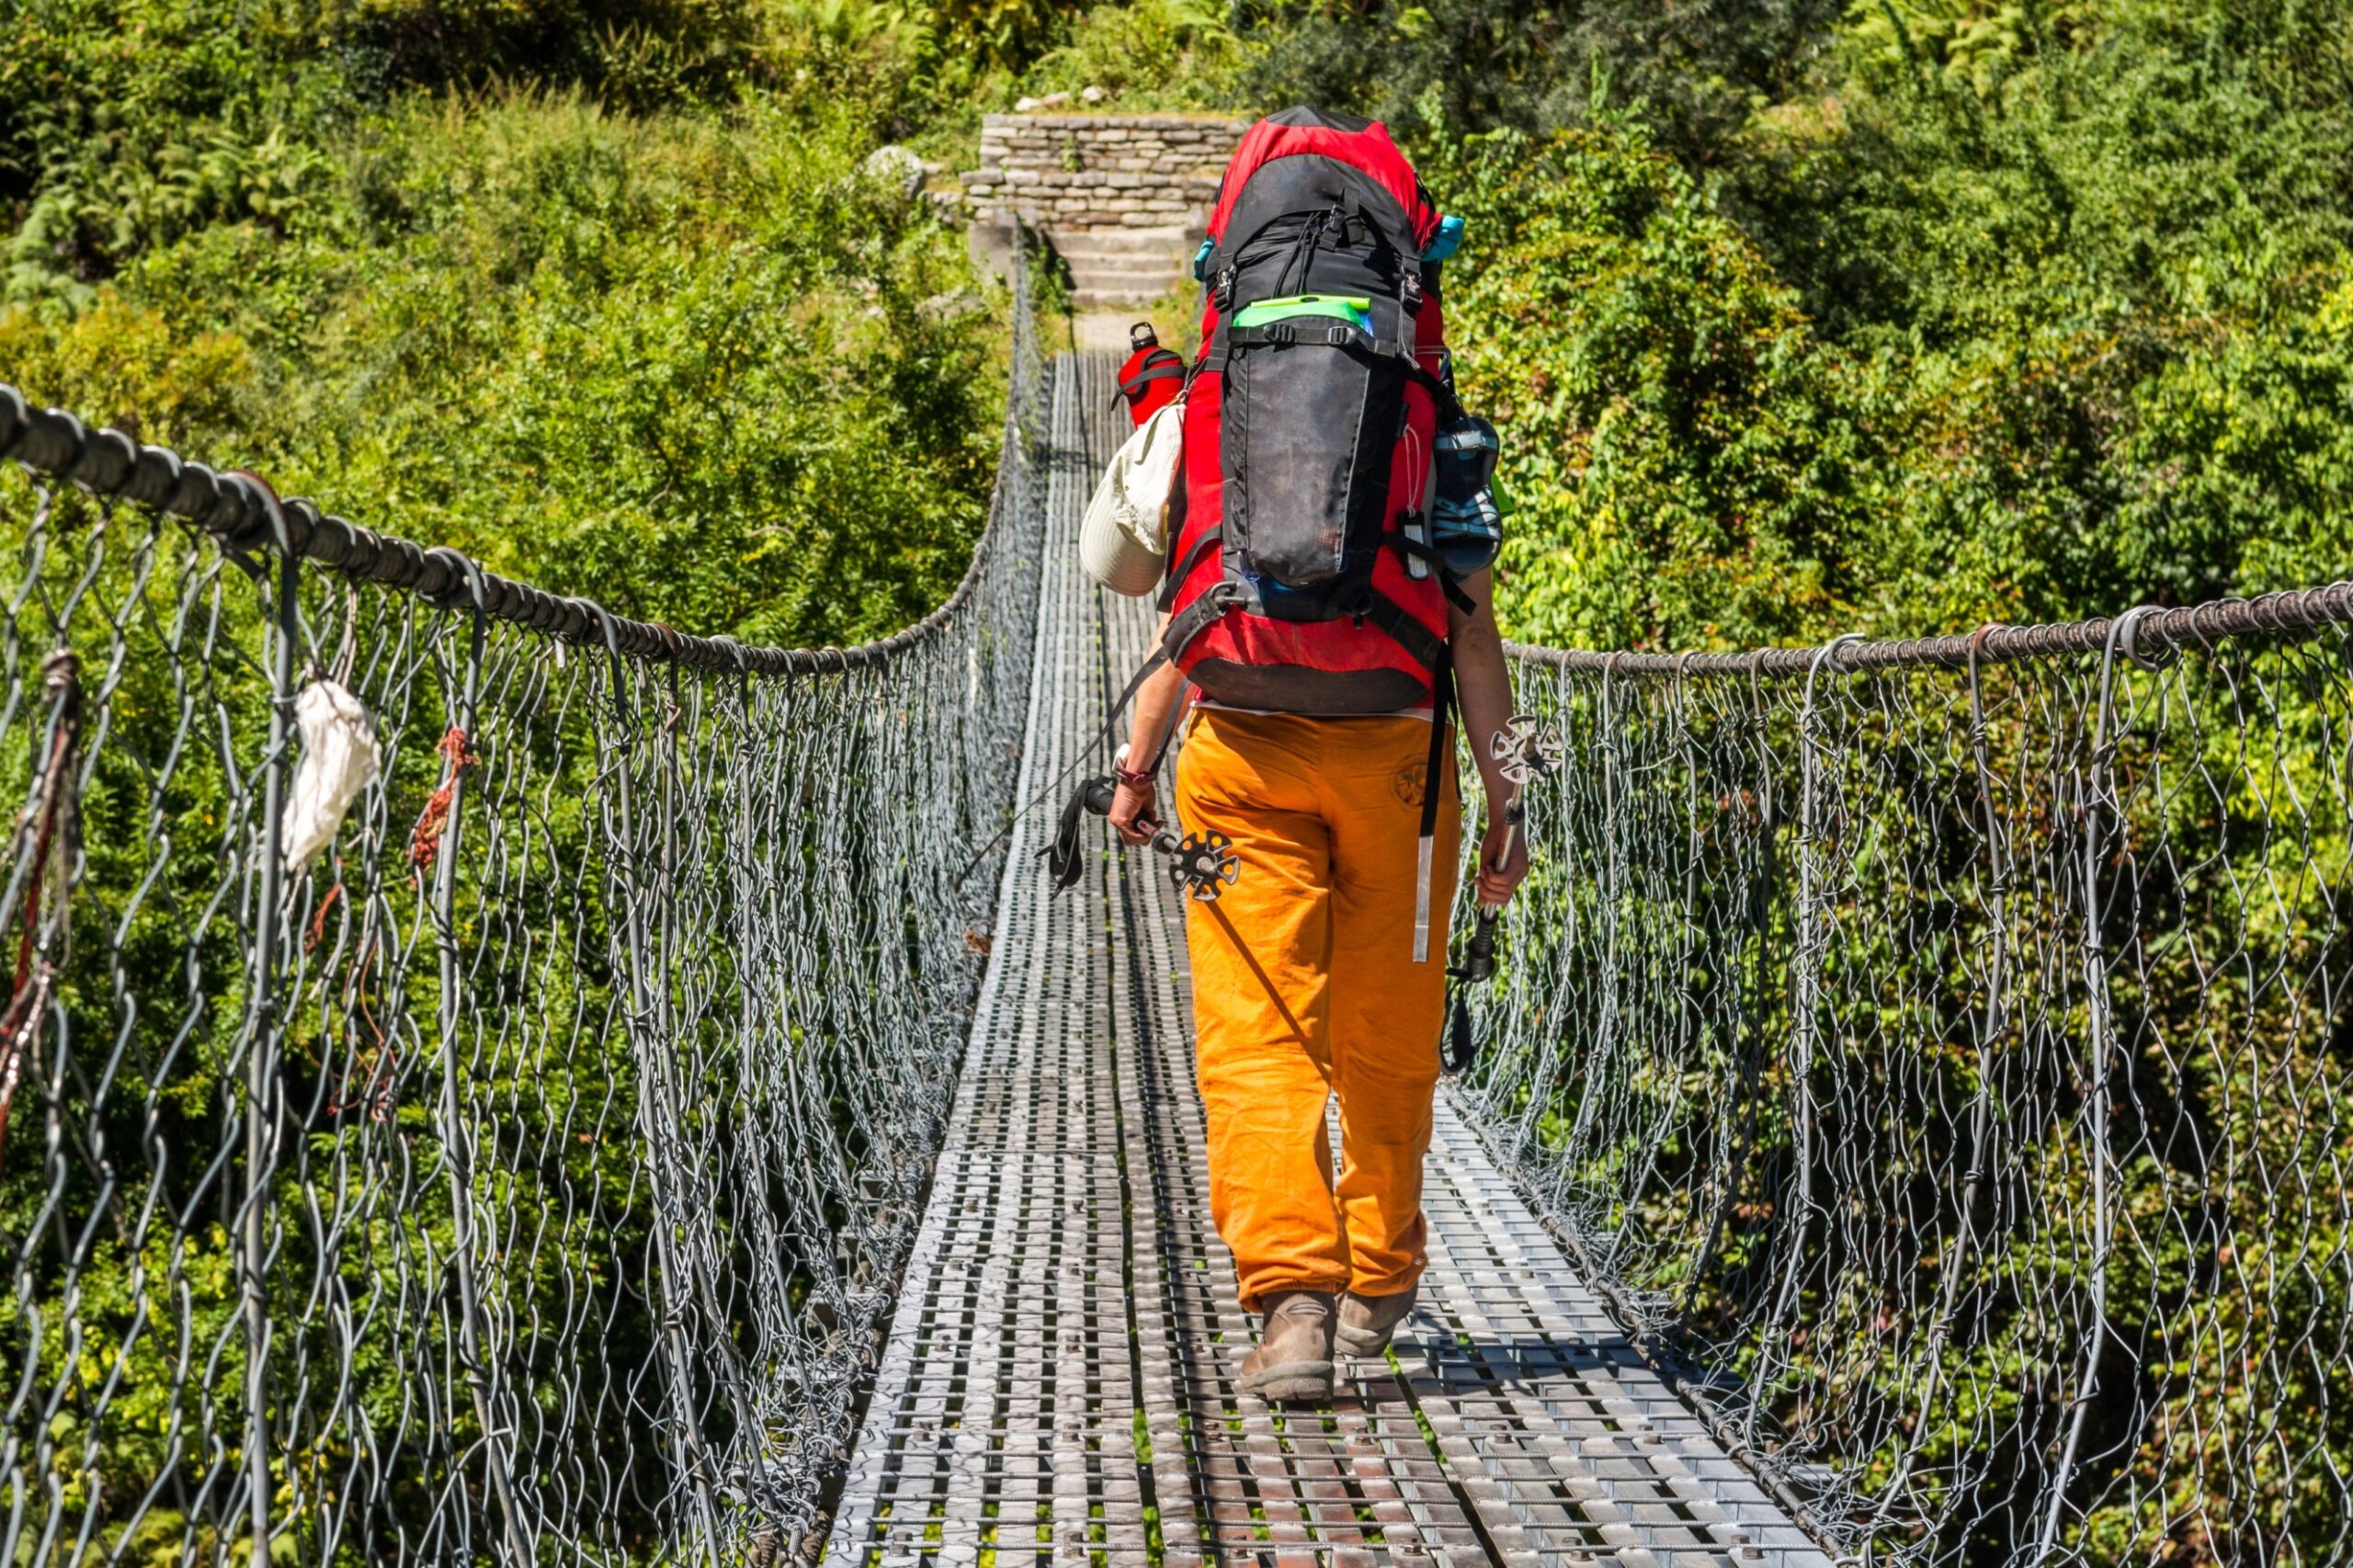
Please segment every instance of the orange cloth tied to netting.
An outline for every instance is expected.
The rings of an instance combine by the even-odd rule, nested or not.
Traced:
[[[1413,1287],[1425,1263],[1421,1165],[1429,1142],[1444,1002],[1445,913],[1451,896],[1461,812],[1450,768],[1443,781],[1432,895],[1435,926],[1429,962],[1412,961],[1420,808],[1430,741],[1427,721],[1412,717],[1314,718],[1201,708],[1191,718],[1177,768],[1176,810],[1187,830],[1227,834],[1240,857],[1243,873],[1216,903],[1189,903],[1188,927],[1213,1220],[1236,1259],[1243,1305],[1255,1311],[1269,1293],[1294,1289],[1387,1295]],[[1336,1177],[1325,1127],[1327,1096],[1337,1094],[1343,1136]]]

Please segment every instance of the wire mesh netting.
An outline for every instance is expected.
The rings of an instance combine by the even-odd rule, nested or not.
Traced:
[[[1841,1550],[1888,1562],[2330,1563],[2353,1553],[2353,1268],[2347,1182],[2353,1153],[2353,944],[2342,915],[2353,836],[2353,588],[1904,645],[1857,643],[1694,660],[1521,652],[1519,700],[1561,728],[1566,766],[1530,797],[1536,870],[1510,918],[1504,980],[1478,998],[1488,1048],[1470,1088],[1494,1131],[1589,1270],[1732,1446]]]
[[[0,1034],[0,1242],[8,1256],[0,1562],[779,1562],[811,1535],[921,1206],[979,967],[991,873],[968,862],[1006,815],[1028,699],[1040,534],[1044,369],[1016,266],[1011,392],[989,528],[954,598],[915,628],[859,650],[780,651],[686,637],[487,575],[459,556],[379,535],[0,393],[0,511],[14,530],[1,634],[0,790],[17,803],[0,919],[15,981]],[[381,773],[314,861],[287,859],[295,698],[324,676],[358,695],[381,753]]]

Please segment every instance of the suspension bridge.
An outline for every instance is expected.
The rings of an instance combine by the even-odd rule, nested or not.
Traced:
[[[1530,809],[1538,860],[1478,1010],[1482,1062],[1442,1095],[1429,1173],[1432,1269],[1391,1355],[1349,1363],[1327,1408],[1267,1408],[1233,1386],[1253,1332],[1208,1219],[1177,892],[1155,862],[1101,843],[1075,889],[1054,897],[1037,862],[1051,812],[1009,818],[1073,765],[1148,637],[1147,612],[1078,576],[1074,519],[1120,429],[1104,358],[1041,351],[1017,268],[1010,394],[991,520],[962,585],[924,622],[859,649],[777,650],[684,634],[520,583],[0,391],[0,514],[10,525],[0,786],[17,802],[0,916],[16,964],[0,1040],[0,1243],[10,1259],[0,1559],[11,1563],[1753,1563],[2338,1562],[2353,1554],[2352,944],[2338,915],[2353,854],[2353,586],[1923,640],[1686,656],[1517,651],[1521,705],[1561,729],[1568,762]],[[284,854],[301,765],[294,698],[329,678],[364,703],[381,766],[322,856]]]

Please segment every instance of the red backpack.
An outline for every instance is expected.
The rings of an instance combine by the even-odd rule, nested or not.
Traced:
[[[1182,504],[1161,604],[1176,613],[1162,649],[1211,699],[1240,708],[1331,715],[1388,712],[1445,699],[1449,587],[1428,542],[1432,440],[1440,412],[1456,412],[1441,379],[1444,320],[1434,280],[1419,259],[1441,221],[1408,163],[1379,122],[1295,108],[1253,125],[1230,161],[1211,221],[1201,356],[1186,388]]]
[[[1431,705],[1427,783],[1423,790],[1413,961],[1428,960],[1433,844],[1449,752],[1448,600],[1471,608],[1431,540],[1435,431],[1464,417],[1444,380],[1443,323],[1435,278],[1422,264],[1442,220],[1381,124],[1300,108],[1261,119],[1245,135],[1223,176],[1199,275],[1211,286],[1202,321],[1203,351],[1184,381],[1183,480],[1172,499],[1174,542],[1160,607],[1174,613],[1159,647],[1111,705],[1098,744],[1157,667],[1174,661],[1209,699],[1234,707],[1322,715],[1374,714]],[[1081,811],[1108,806],[1110,780],[1088,779],[1068,805],[1050,857],[1058,888],[1080,875],[1075,826]],[[1156,770],[1165,734],[1144,766]]]

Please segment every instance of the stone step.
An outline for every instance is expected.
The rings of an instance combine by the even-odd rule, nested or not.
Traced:
[[[1068,271],[1074,293],[1105,301],[1148,300],[1158,297],[1190,281],[1186,260],[1163,251],[1155,255],[1105,255],[1064,249],[1060,257]]]
[[[1063,261],[1074,282],[1095,282],[1106,287],[1128,282],[1165,285],[1186,277],[1182,264],[1145,261],[1108,263],[1064,257]]]
[[[1094,256],[1181,256],[1188,260],[1201,238],[1201,230],[1183,227],[1136,228],[1091,226],[1081,228],[1049,228],[1043,232],[1050,244],[1065,258],[1077,255]]]
[[[1061,259],[1071,274],[1092,273],[1107,277],[1150,278],[1189,276],[1189,268],[1186,262],[1172,258],[1074,256],[1065,254]]]
[[[1080,257],[1112,262],[1137,262],[1183,264],[1190,261],[1191,252],[1182,247],[1165,244],[1150,246],[1129,246],[1108,245],[1084,241],[1072,241],[1053,246],[1057,254],[1068,258]]]
[[[1168,267],[1188,267],[1190,256],[1167,249],[1147,252],[1108,251],[1074,246],[1071,247],[1056,247],[1057,254],[1069,265],[1089,265],[1118,268]]]
[[[1129,261],[1125,264],[1107,264],[1063,256],[1063,265],[1071,268],[1071,278],[1099,278],[1106,282],[1176,282],[1180,278],[1188,282],[1194,278],[1180,261]]]
[[[1103,303],[1135,302],[1155,300],[1175,290],[1178,286],[1174,278],[1106,278],[1081,274],[1071,278],[1074,300],[1084,294],[1090,301]]]
[[[1129,287],[1105,289],[1074,286],[1070,297],[1072,308],[1078,311],[1116,311],[1125,315],[1156,301],[1169,291],[1165,289],[1139,289]],[[1127,319],[1142,319],[1136,315]]]

